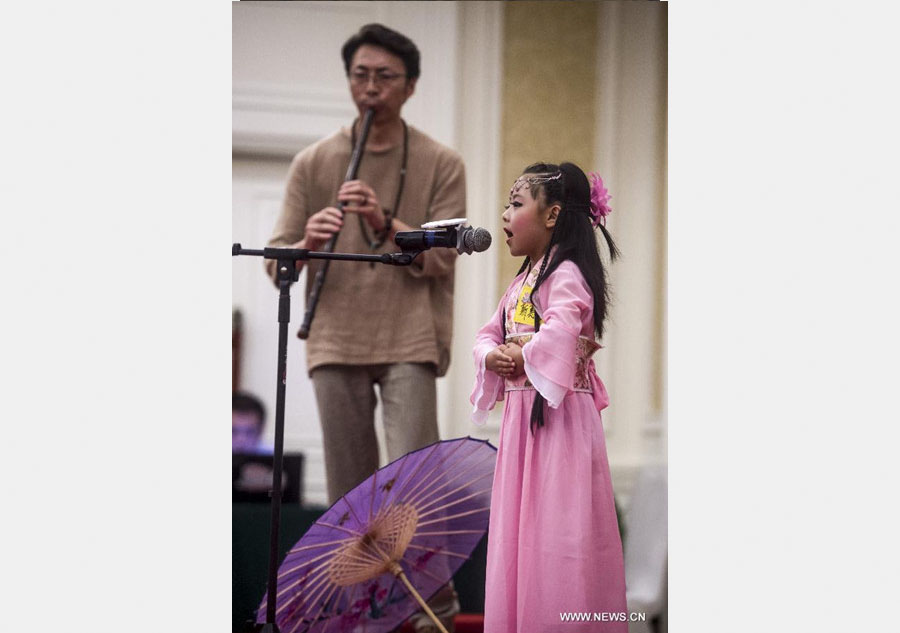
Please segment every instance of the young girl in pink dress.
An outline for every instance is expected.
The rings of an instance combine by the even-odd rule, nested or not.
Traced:
[[[602,335],[608,304],[607,276],[600,258],[594,228],[600,230],[613,259],[619,254],[604,224],[609,197],[598,175],[592,174],[593,186],[580,168],[571,163],[530,165],[513,186],[502,219],[511,254],[526,258],[489,322],[478,332],[474,353],[477,375],[472,397],[474,422],[482,425],[497,400],[505,400],[493,487],[488,540],[484,630],[492,633],[627,632],[624,568],[600,411],[608,405],[607,393],[595,371],[592,355],[599,347],[594,335]]]

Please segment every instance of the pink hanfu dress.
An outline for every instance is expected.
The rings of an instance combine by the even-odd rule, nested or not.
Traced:
[[[493,487],[488,539],[485,606],[485,631],[492,633],[608,632],[627,633],[624,567],[600,411],[608,405],[608,396],[590,357],[599,346],[594,342],[593,299],[589,288],[575,263],[565,260],[541,285],[533,302],[542,319],[540,331],[534,334],[531,292],[541,264],[514,278],[494,315],[477,334],[474,355],[477,374],[472,397],[474,423],[483,424],[496,402],[505,399]],[[523,344],[525,375],[508,381],[485,369],[485,356],[502,342],[501,313],[506,318],[507,339]],[[531,433],[529,421],[536,388],[546,398],[545,425]],[[590,614],[591,621],[563,621],[572,614]]]

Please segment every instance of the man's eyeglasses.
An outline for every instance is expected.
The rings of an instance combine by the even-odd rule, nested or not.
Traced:
[[[398,78],[407,76],[404,74],[381,70],[371,72],[363,69],[354,69],[349,76],[350,80],[353,84],[360,85],[367,85],[371,77],[376,86],[381,86],[391,82]]]

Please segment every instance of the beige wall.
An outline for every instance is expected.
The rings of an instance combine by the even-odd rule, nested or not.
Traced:
[[[598,369],[611,394],[612,404],[604,414],[610,459],[618,491],[627,491],[634,472],[644,463],[666,461],[665,325],[666,273],[666,144],[667,8],[665,3],[515,2],[504,5],[500,159],[497,212],[501,212],[511,183],[530,162],[572,160],[587,171],[599,171],[610,188],[613,212],[608,225],[624,255],[611,269],[614,303],[603,348],[597,355]],[[498,267],[497,299],[522,262],[502,247],[497,249]]]
[[[595,93],[598,6],[594,3],[550,2],[514,2],[505,5],[502,95],[500,194],[497,213],[505,204],[511,184],[527,165],[540,161],[556,163],[567,160],[588,169],[593,162],[596,114]],[[501,279],[506,281],[499,285],[498,298],[521,264],[521,260],[512,258],[506,248],[498,248]]]
[[[612,268],[614,303],[601,370],[614,402],[605,418],[613,466],[630,473],[646,462],[666,461],[667,416],[666,411],[666,224],[667,4],[659,3],[608,2],[599,4],[598,44],[596,165],[609,181],[613,210],[608,225],[624,255]]]

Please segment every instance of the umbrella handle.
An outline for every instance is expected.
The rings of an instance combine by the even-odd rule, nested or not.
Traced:
[[[443,633],[449,633],[412,585],[402,570],[399,564],[394,563],[390,571],[396,576],[401,579],[411,594],[416,600],[425,612],[433,621],[438,628]]]

